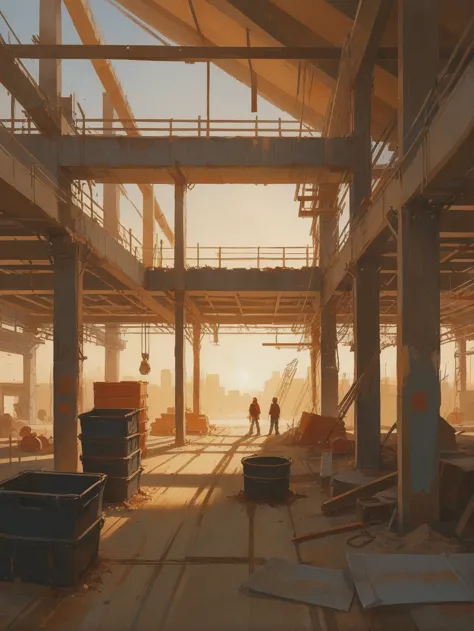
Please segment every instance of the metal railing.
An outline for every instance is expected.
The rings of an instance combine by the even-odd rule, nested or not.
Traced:
[[[311,267],[313,258],[313,248],[309,246],[284,246],[266,247],[260,246],[250,247],[228,246],[197,246],[187,247],[186,258],[187,267],[192,268],[210,267],[215,268],[254,268],[258,269],[273,268],[292,268]],[[172,268],[174,264],[174,250],[170,248],[164,248],[160,246],[155,250],[154,259],[154,266],[160,268]]]
[[[127,135],[131,127],[141,134],[148,136],[171,137],[205,137],[214,136],[251,137],[309,137],[317,135],[313,129],[295,120],[281,119],[260,119],[256,117],[252,119],[208,119],[200,117],[193,119],[132,119],[118,119],[86,118],[76,114],[75,121],[75,131],[82,135],[104,135],[104,127],[108,128],[106,132],[115,135]],[[0,122],[16,133],[26,134],[39,133],[33,121],[27,117],[11,119],[0,119]]]

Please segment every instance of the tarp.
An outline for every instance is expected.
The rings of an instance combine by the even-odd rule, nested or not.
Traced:
[[[327,568],[323,568],[290,562],[283,559],[274,558],[268,561],[260,570],[255,573],[242,585],[242,589],[284,599],[312,605],[328,607],[340,611],[349,611],[353,600],[354,588],[351,578],[346,571]]]

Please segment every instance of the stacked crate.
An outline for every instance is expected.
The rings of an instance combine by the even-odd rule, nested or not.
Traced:
[[[103,523],[102,505],[106,475],[96,475],[34,471],[25,471],[0,483],[0,580],[19,580],[63,587],[71,587],[77,584],[81,576],[94,562],[98,555],[100,533]]]
[[[135,409],[139,410],[139,422],[140,448],[142,457],[146,457],[147,447],[147,438],[148,430],[147,423],[148,419],[147,410],[147,382],[135,381],[124,381],[120,382],[94,382],[94,407],[102,409]]]
[[[139,410],[131,409],[95,409],[80,415],[81,430],[82,454],[81,458],[84,472],[99,472],[107,475],[104,496],[105,501],[111,503],[122,502],[129,499],[140,490],[141,466],[140,437],[138,432],[139,424]]]

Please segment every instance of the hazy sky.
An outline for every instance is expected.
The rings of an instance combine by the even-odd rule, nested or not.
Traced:
[[[293,186],[206,186],[200,185],[188,193],[188,245],[228,245],[251,246],[310,245],[309,220],[298,219]],[[115,67],[137,118],[195,118],[206,115],[206,91],[205,64],[191,65],[172,63],[114,62]],[[280,370],[295,357],[296,351],[261,348],[262,341],[272,341],[269,337],[240,335],[220,337],[220,346],[214,346],[211,339],[204,339],[202,351],[202,372],[220,372],[222,384],[227,387],[249,390],[260,388],[273,370]],[[212,65],[211,90],[211,119],[250,119],[250,90]],[[73,93],[89,117],[101,117],[102,88],[89,61],[69,61],[63,63],[63,96]],[[106,43],[157,43],[154,39],[122,15],[104,0],[90,0],[94,13]],[[30,43],[32,35],[38,34],[39,0],[2,0],[0,7],[23,43]],[[153,338],[151,344],[151,381],[156,381],[162,368],[173,366],[173,336],[161,335]],[[121,376],[138,376],[140,357],[139,336],[133,336],[121,356]],[[86,346],[85,374],[102,380],[104,349],[93,346]],[[155,193],[171,226],[173,226],[173,189],[169,186],[155,186]],[[49,380],[52,362],[52,344],[47,344],[38,351],[38,379]],[[121,221],[141,238],[140,220],[135,210],[122,198]],[[7,380],[13,373],[15,380],[21,379],[20,364],[17,358],[4,357],[0,365],[0,378]],[[258,117],[272,119],[291,117],[259,98]],[[353,375],[353,357],[346,346],[339,349],[341,372]],[[80,43],[66,10],[64,11],[63,38],[65,43]],[[394,349],[388,349],[382,356],[382,373],[386,361],[388,374],[395,376]],[[299,359],[298,376],[305,376],[309,360],[307,351],[296,354]],[[1,89],[0,104],[2,116],[9,116],[9,102]],[[131,197],[140,208],[141,200],[137,187],[129,187]],[[0,33],[7,38],[7,31],[0,17]],[[36,76],[36,62],[28,62],[28,68]],[[191,351],[188,347],[188,375],[191,369]],[[449,346],[445,359],[451,360],[453,347]]]

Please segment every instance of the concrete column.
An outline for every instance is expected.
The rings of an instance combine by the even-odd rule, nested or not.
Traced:
[[[194,324],[193,329],[193,410],[194,414],[200,414],[200,389],[201,375],[200,360],[201,338],[201,324]]]
[[[143,263],[145,267],[153,267],[154,247],[155,240],[154,229],[154,198],[153,187],[150,192],[143,194],[143,236],[142,240],[143,248]]]
[[[36,345],[32,345],[27,353],[23,354],[23,375],[24,397],[24,408],[25,418],[32,424],[36,423],[37,416],[36,405]]]
[[[176,445],[181,446],[185,444],[186,438],[185,415],[185,397],[186,377],[185,354],[185,280],[186,250],[186,183],[175,183],[175,211],[174,215],[175,223],[174,263],[175,279],[175,412],[176,434]]]
[[[81,407],[82,355],[82,299],[84,264],[79,245],[60,238],[53,241],[54,272],[54,343],[53,375],[54,387],[54,459],[56,471],[78,471],[78,411]]]
[[[414,122],[428,94],[436,82],[439,66],[439,0],[398,0],[398,81],[399,85],[398,102],[398,132],[399,136],[398,145],[400,154],[404,154],[423,127],[423,117]]]
[[[380,289],[379,266],[377,261],[362,260],[357,263],[355,271],[354,294],[354,349],[355,381],[366,372],[363,387],[355,400],[354,415],[354,420],[356,447],[356,467],[363,469],[380,469],[380,352],[379,301]]]
[[[439,213],[427,204],[420,202],[403,208],[399,211],[398,228],[398,287],[397,384],[398,462],[399,482],[398,500],[399,520],[402,530],[439,518],[438,481],[438,431],[440,400],[439,365],[440,341],[439,223]],[[399,155],[404,156],[423,126],[423,117],[418,118],[420,109],[437,79],[439,60],[439,0],[398,0],[398,113]]]
[[[120,379],[120,351],[118,347],[120,340],[120,327],[117,325],[112,325],[108,324],[105,328],[105,382],[118,382]]]
[[[39,39],[41,44],[57,45],[62,43],[62,35],[61,0],[40,0]],[[41,90],[49,100],[53,109],[59,109],[62,86],[61,67],[61,60],[49,59],[41,59],[39,62],[39,85]]]
[[[439,507],[438,494],[438,430],[440,403],[439,361],[440,355],[440,289],[439,266],[439,211],[421,203],[401,208],[398,224],[398,280],[397,397],[399,495],[398,504],[401,528],[407,529],[438,518]]]
[[[357,159],[354,164],[350,192],[350,218],[356,218],[359,213],[364,210],[362,206],[365,200],[369,200],[371,196],[371,131],[371,113],[372,73],[373,64],[366,65],[359,75],[352,91],[352,105],[353,119],[352,124],[353,134],[357,147]]]

